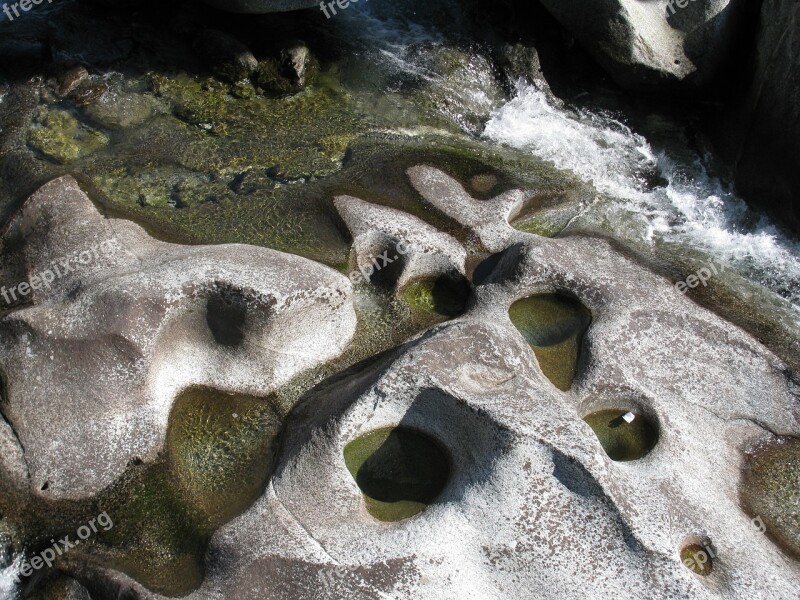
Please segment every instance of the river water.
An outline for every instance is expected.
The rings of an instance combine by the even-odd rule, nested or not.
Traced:
[[[435,92],[444,90],[449,100],[445,105],[434,103],[441,116],[463,132],[491,146],[501,145],[534,155],[593,184],[604,200],[586,208],[575,220],[591,230],[602,232],[641,252],[655,251],[656,245],[666,242],[697,260],[697,255],[727,265],[747,280],[771,291],[774,303],[781,305],[800,323],[800,243],[763,214],[750,208],[710,167],[713,157],[696,149],[675,117],[651,114],[637,132],[624,114],[614,113],[593,105],[590,95],[571,105],[557,99],[540,85],[519,80],[510,96],[496,93],[497,76],[477,43],[470,48],[472,55],[461,70],[438,68],[436,57],[445,45],[469,46],[460,35],[459,13],[450,1],[432,2],[425,14],[413,11],[408,3],[363,5],[345,15],[349,32],[364,43],[360,50],[377,65],[383,77],[385,94],[402,94],[404,85],[426,86],[434,99],[443,97]]]

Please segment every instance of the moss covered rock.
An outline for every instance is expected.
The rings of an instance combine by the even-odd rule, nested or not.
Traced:
[[[28,143],[30,147],[39,152],[49,159],[60,164],[66,164],[94,152],[108,143],[108,137],[104,134],[81,123],[67,111],[42,107],[38,111],[33,124],[28,133]]]

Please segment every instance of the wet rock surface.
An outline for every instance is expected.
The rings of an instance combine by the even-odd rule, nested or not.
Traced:
[[[415,337],[391,351],[326,380],[303,396],[279,426],[283,412],[272,413],[275,455],[267,459],[270,437],[254,438],[250,458],[229,446],[247,441],[247,420],[262,429],[265,422],[243,404],[209,414],[200,396],[185,396],[167,443],[185,495],[200,498],[191,489],[220,485],[251,459],[257,471],[250,503],[212,520],[204,568],[192,575],[182,567],[179,587],[158,583],[129,560],[102,558],[71,572],[90,589],[128,590],[134,597],[161,598],[169,591],[196,598],[257,596],[296,597],[301,589],[314,590],[315,597],[450,597],[477,589],[491,589],[490,597],[561,597],[579,593],[590,578],[601,596],[658,589],[662,597],[727,597],[714,590],[723,583],[736,598],[764,592],[787,599],[798,592],[798,566],[753,525],[736,498],[744,449],[771,439],[774,434],[797,435],[800,425],[796,394],[783,363],[751,337],[676,292],[669,282],[646,271],[603,241],[579,238],[548,239],[514,230],[508,223],[509,208],[523,192],[513,190],[494,200],[474,200],[457,181],[437,169],[419,165],[409,170],[409,180],[426,201],[472,230],[499,257],[483,267],[466,312]],[[528,341],[512,322],[508,310],[519,299],[550,292],[570,293],[593,314],[572,386],[563,392],[546,375]],[[223,348],[227,369],[202,368],[201,373],[225,372],[225,383],[201,381],[222,390],[268,393],[278,381],[235,380],[234,355],[245,339],[255,339],[258,307],[246,310],[221,288],[219,302],[204,301],[201,322],[182,325],[176,314],[154,351],[164,371],[178,346],[195,359]],[[147,277],[146,239],[134,226],[96,216],[85,222],[85,240],[111,226],[125,249],[136,234],[137,275],[110,276],[94,284],[91,271],[83,275],[77,297],[69,280],[3,320],[5,326],[24,323],[35,334],[35,314],[57,298],[66,311],[87,306],[99,284],[109,300],[112,289]],[[405,439],[386,446],[390,461],[364,480],[353,474],[353,443],[371,433],[396,428],[418,432],[442,449],[450,471],[420,503],[422,472],[403,474],[415,454]],[[13,343],[2,358],[10,393],[3,413],[16,427],[35,488],[45,467],[29,424],[57,439],[58,432],[22,412],[37,405],[35,388],[22,391],[18,384],[33,379],[15,368]],[[643,450],[618,455],[582,418],[613,410],[618,421],[629,414],[658,425],[658,437]],[[365,201],[350,199],[348,221],[380,236],[394,224],[397,238],[412,216],[378,210]],[[47,457],[49,487],[35,494],[98,493],[84,474],[79,487],[68,478],[70,456]],[[702,533],[719,551],[711,571],[689,569],[681,561],[685,538]],[[315,343],[348,333],[332,315],[351,323],[348,294],[340,292],[334,313],[312,317]],[[47,216],[47,199],[73,194],[73,214],[82,197],[69,180],[59,180],[32,198],[23,215]],[[149,242],[159,248],[159,264],[189,270],[189,249]],[[185,364],[180,386],[159,377],[160,403],[168,407],[177,390],[199,382]],[[546,322],[535,341],[542,346],[570,334]],[[294,258],[301,281],[320,277],[319,266]],[[181,330],[196,336],[202,328],[209,332],[193,352],[179,342]],[[289,319],[280,364],[286,365],[286,344],[301,332]],[[364,496],[383,502],[414,501],[385,513]],[[452,243],[436,250],[456,261],[463,249]],[[194,514],[218,514],[224,506],[198,505]],[[540,563],[535,557],[566,555],[571,560]],[[94,428],[93,440],[120,439]],[[260,251],[240,248],[249,253],[249,273]],[[64,342],[41,340],[53,352]],[[236,261],[236,250],[223,249],[227,261]],[[582,259],[590,250],[596,261],[589,266]],[[95,342],[96,369],[104,362]],[[168,251],[181,252],[181,260],[168,260]],[[612,574],[602,567],[610,562],[620,565]],[[149,304],[164,284],[148,291]],[[318,335],[320,327],[331,325],[331,335]],[[164,292],[178,306],[181,295]],[[245,365],[243,373],[265,372]],[[83,198],[86,215],[95,209]],[[375,488],[375,477],[390,478]]]
[[[56,498],[81,498],[95,494],[119,476],[131,458],[153,456],[162,448],[172,396],[193,384],[210,386],[223,391],[267,395],[300,371],[339,355],[356,327],[348,280],[331,270],[295,257],[245,246],[181,247],[153,240],[139,227],[128,222],[104,219],[72,179],[61,177],[43,188],[26,203],[7,229],[3,241],[14,248],[21,283],[16,287],[19,309],[4,318],[0,330],[5,391],[4,414],[26,452],[32,490]],[[93,389],[69,386],[93,381]],[[50,402],[55,389],[63,402]],[[47,361],[48,367],[37,366],[37,360]]]
[[[0,66],[0,412],[0,591],[16,568],[104,512],[114,522],[21,583],[30,597],[96,598],[553,598],[590,597],[795,598],[799,593],[796,444],[800,429],[797,324],[775,317],[776,300],[763,289],[725,297],[727,278],[686,296],[673,286],[699,258],[656,241],[652,250],[615,239],[586,216],[608,196],[533,154],[486,141],[484,127],[524,78],[552,102],[549,111],[582,114],[582,105],[559,100],[599,92],[609,111],[626,105],[607,77],[579,69],[561,79],[550,75],[581,59],[579,45],[550,19],[530,39],[523,9],[499,32],[492,23],[467,24],[459,3],[402,4],[353,4],[329,20],[318,10],[253,14],[299,6],[280,2],[224,3],[240,17],[198,3],[136,3],[124,11],[93,12],[97,4],[62,0],[18,23],[0,23],[0,45],[10,58]],[[702,85],[721,56],[707,28],[735,26],[734,3],[696,3],[661,27],[662,2],[623,4],[634,18],[615,30],[617,47],[593,48],[620,80]],[[665,186],[656,168],[642,168],[642,189]],[[676,123],[647,113],[664,130]],[[614,122],[618,141],[630,123]]]

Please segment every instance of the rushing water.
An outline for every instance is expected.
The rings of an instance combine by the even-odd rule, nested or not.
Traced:
[[[800,245],[764,215],[751,209],[721,179],[709,173],[709,158],[691,148],[680,122],[652,114],[655,126],[638,133],[625,123],[625,117],[596,108],[571,106],[558,100],[536,85],[521,81],[510,99],[492,95],[492,81],[497,81],[488,60],[474,46],[465,68],[455,74],[443,71],[435,59],[445,45],[465,47],[454,23],[431,20],[396,3],[391,6],[366,5],[347,14],[349,34],[362,41],[364,53],[389,82],[381,91],[387,95],[403,95],[403,79],[427,87],[434,101],[443,92],[448,98],[447,109],[430,102],[453,125],[491,145],[502,145],[533,154],[593,184],[605,201],[585,208],[580,220],[602,228],[605,233],[644,252],[662,241],[685,249],[691,257],[699,253],[733,268],[743,277],[776,293],[800,322]],[[439,12],[446,12],[452,3],[441,0]]]
[[[483,133],[487,139],[531,152],[593,183],[597,190],[611,199],[603,208],[614,236],[623,240],[632,236],[651,243],[660,239],[700,249],[729,264],[751,280],[767,287],[800,308],[800,245],[783,235],[769,219],[754,212],[719,179],[710,175],[704,158],[686,149],[678,154],[657,145],[613,117],[597,111],[567,108],[550,99],[544,91],[531,84],[519,83],[515,97],[493,113]],[[660,182],[654,186],[648,182],[655,177]]]
[[[15,600],[18,596],[18,591],[17,578],[24,558],[23,554],[19,554],[11,564],[4,568],[0,568],[0,597],[4,600]]]

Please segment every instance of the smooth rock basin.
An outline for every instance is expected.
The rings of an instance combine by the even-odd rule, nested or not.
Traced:
[[[463,278],[459,279],[442,275],[434,279],[427,279],[415,282],[405,287],[402,291],[402,297],[414,311],[428,313],[443,318],[452,318],[460,315],[464,312],[470,291],[469,283]]]
[[[623,409],[606,409],[586,415],[584,419],[592,428],[606,453],[612,460],[621,462],[636,460],[645,456],[654,448],[658,440],[658,429],[645,417],[637,413]]]
[[[209,388],[191,388],[179,395],[173,407],[167,434],[168,462],[173,476],[185,492],[185,497],[200,520],[208,524],[212,529],[248,507],[260,494],[271,471],[272,456],[271,446],[281,423],[281,416],[269,399],[223,393]]]
[[[766,527],[766,533],[791,555],[800,559],[800,439],[793,437],[785,437],[758,448],[749,456],[742,475],[741,488],[741,500],[746,513],[760,517]]]
[[[399,427],[378,429],[359,437],[348,444],[344,450],[345,464],[363,493],[367,510],[372,516],[381,521],[399,521],[413,516],[423,511],[441,493],[448,481],[450,472],[450,462],[446,453],[434,439],[416,430]]]
[[[681,549],[680,554],[681,561],[687,569],[698,575],[705,577],[710,575],[713,570],[713,558],[714,548],[708,542],[702,543],[702,539],[685,544]]]
[[[570,388],[575,377],[582,338],[591,320],[590,312],[578,301],[562,295],[551,294],[534,296],[517,301],[509,308],[509,315],[512,322],[523,335],[533,350],[542,371],[560,390],[565,391]]]

